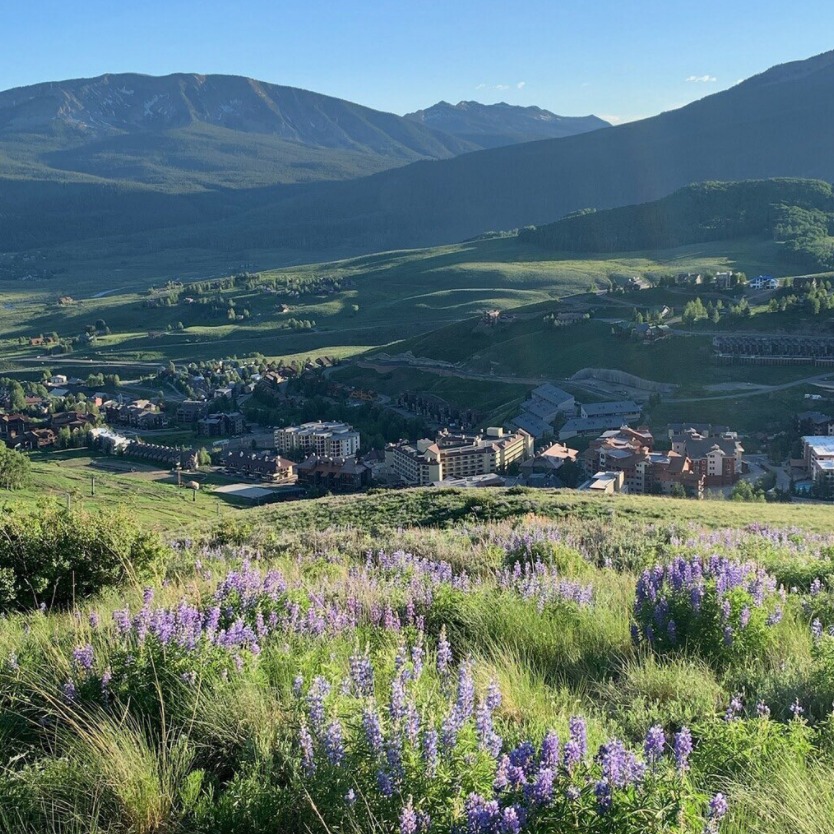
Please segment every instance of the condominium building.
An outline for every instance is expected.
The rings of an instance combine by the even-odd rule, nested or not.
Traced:
[[[434,441],[423,439],[414,444],[403,442],[386,447],[386,464],[395,480],[411,485],[427,485],[450,478],[468,478],[504,470],[513,463],[529,458],[533,454],[534,438],[524,430],[506,434],[502,428],[491,427],[482,435],[463,435],[453,434],[445,430],[438,433]]]
[[[326,422],[318,421],[303,424],[299,426],[290,426],[276,429],[274,435],[275,446],[278,451],[285,454],[297,451],[314,454],[320,457],[343,458],[355,456],[360,447],[360,434],[348,424],[337,422]]]
[[[802,436],[803,448],[803,455],[807,472],[815,484],[834,484],[834,437],[823,435]]]

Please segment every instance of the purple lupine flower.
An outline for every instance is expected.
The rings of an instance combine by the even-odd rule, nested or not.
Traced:
[[[303,688],[304,680],[303,676],[299,674],[293,679],[292,690],[295,697],[300,697]]]
[[[302,753],[302,766],[306,776],[312,776],[316,770],[316,765],[314,755],[313,740],[306,726],[302,724],[299,733],[299,741]]]
[[[720,822],[724,818],[727,813],[727,799],[723,793],[717,793],[709,802],[709,807],[707,810],[707,818],[716,822]]]
[[[465,661],[461,665],[459,670],[457,696],[455,708],[459,722],[467,720],[472,714],[474,706],[475,696],[474,680],[473,682],[471,662]]]
[[[417,640],[411,649],[411,656],[414,678],[416,679],[421,676],[423,668],[423,658],[424,654],[423,639],[423,634],[421,630],[418,635]]]
[[[493,757],[497,756],[500,751],[502,744],[502,739],[494,732],[491,712],[488,707],[485,700],[480,700],[475,713],[475,726],[480,748],[489,752]]]
[[[452,661],[452,650],[446,636],[445,624],[441,629],[437,649],[437,669],[441,676],[447,675],[449,666]]]
[[[611,787],[608,782],[604,780],[600,780],[595,783],[594,788],[594,793],[596,798],[598,813],[603,814],[610,810],[612,803]]]
[[[77,691],[74,683],[72,680],[68,680],[61,686],[61,693],[64,700],[68,703],[72,703],[76,701],[77,697]]]
[[[751,617],[751,612],[749,606],[744,606],[740,614],[739,621],[741,629],[745,629],[748,625]]]
[[[499,708],[502,702],[502,697],[500,689],[496,681],[493,680],[488,687],[486,698],[486,704],[489,710],[492,712]]]
[[[554,770],[558,767],[560,758],[560,741],[558,735],[552,730],[547,733],[542,742],[541,751],[541,765]]]
[[[325,716],[325,709],[324,700],[330,692],[331,687],[329,682],[321,676],[317,676],[314,680],[307,697],[310,721],[313,731],[317,734],[321,732],[324,726]]]
[[[338,767],[342,763],[345,754],[341,724],[338,720],[334,720],[326,727],[323,737],[323,744],[326,756],[331,765]]]
[[[502,813],[499,828],[500,834],[520,834],[522,824],[521,820],[522,816],[517,806],[512,805],[505,808]]]
[[[350,658],[350,676],[356,694],[360,696],[369,696],[373,694],[374,684],[374,676],[372,664],[370,658],[366,655],[355,655]]]
[[[374,709],[367,709],[363,712],[362,719],[362,723],[366,741],[369,747],[375,755],[381,755],[384,749],[384,737],[379,717],[377,713]]]
[[[100,618],[97,612],[94,611],[89,614],[89,622],[90,628],[94,630],[98,628],[100,624]]]
[[[771,712],[770,709],[764,701],[759,701],[757,704],[757,713],[758,717],[763,718],[769,718]]]
[[[93,661],[93,647],[89,644],[74,649],[72,654],[73,662],[78,669],[88,672],[92,669]]]
[[[192,686],[196,683],[197,679],[197,673],[193,670],[188,671],[184,671],[180,676],[181,680],[188,685]]]
[[[432,779],[436,773],[438,760],[438,732],[433,728],[428,728],[423,735],[423,759],[426,765],[426,774]]]
[[[585,721],[581,716],[572,716],[569,720],[569,726],[570,740],[575,743],[578,756],[577,762],[586,756],[587,748],[587,729]]]
[[[738,717],[743,711],[743,703],[741,693],[736,693],[731,700],[728,706],[724,717],[725,721],[731,721]]]
[[[509,785],[509,775],[510,761],[508,755],[502,754],[498,761],[498,766],[496,770],[496,774],[493,781],[493,789],[497,794]]]
[[[347,792],[344,797],[344,801],[347,806],[351,807],[355,804],[356,800],[356,794],[354,789],[350,788]]]
[[[817,576],[813,581],[810,586],[810,596],[816,596],[820,594],[822,590],[822,584],[821,580]]]
[[[823,632],[823,627],[822,623],[819,618],[815,618],[811,625],[811,630],[812,636],[815,641],[819,640],[822,636]]]
[[[400,834],[416,834],[417,830],[417,816],[413,807],[413,798],[409,796],[408,801],[401,811],[400,820]]]
[[[663,755],[666,740],[663,728],[659,725],[654,725],[648,730],[644,744],[644,753],[648,761],[653,764],[660,760]]]
[[[689,769],[689,757],[692,751],[692,738],[691,733],[687,727],[683,727],[675,734],[674,741],[674,753],[677,770],[682,773]]]
[[[534,804],[543,805],[550,803],[553,797],[553,791],[554,773],[550,768],[544,767],[538,771],[530,788],[529,793]]]
[[[793,716],[798,719],[803,715],[805,711],[797,697],[791,706],[790,710]]]
[[[394,785],[390,775],[385,770],[379,770],[377,773],[377,786],[381,795],[386,798],[393,796],[394,790]]]

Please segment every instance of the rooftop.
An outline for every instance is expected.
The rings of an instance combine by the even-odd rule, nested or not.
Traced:
[[[805,436],[801,439],[810,448],[814,455],[834,456],[834,436]]]
[[[638,413],[642,410],[634,401],[613,401],[611,402],[589,403],[581,405],[584,411],[589,417],[599,416],[609,414],[619,414]]]

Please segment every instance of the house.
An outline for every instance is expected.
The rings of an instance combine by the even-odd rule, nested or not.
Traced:
[[[351,492],[360,490],[370,484],[371,476],[371,468],[353,458],[332,458],[313,454],[296,466],[297,470],[299,483],[311,488],[335,492]]]
[[[0,417],[0,440],[8,441],[30,430],[34,425],[34,421],[22,414],[2,414]]]
[[[716,272],[714,279],[714,284],[717,289],[726,290],[730,289],[734,284],[734,272]]]
[[[522,403],[519,414],[511,421],[514,426],[527,432],[535,438],[539,438],[553,433],[552,423],[561,414],[573,414],[575,409],[575,398],[563,390],[551,384],[547,383],[539,386],[531,391],[528,399]]]
[[[624,483],[624,477],[622,472],[610,472],[602,471],[596,473],[577,488],[581,491],[589,491],[598,494],[614,494],[622,491]]]
[[[54,431],[48,428],[40,428],[27,431],[15,437],[11,442],[13,448],[20,450],[32,451],[53,446],[56,441],[56,435]]]
[[[296,477],[295,463],[271,452],[249,452],[242,450],[233,450],[225,453],[223,457],[223,466],[232,473],[239,475],[277,482],[287,482],[294,481]]]
[[[769,289],[771,290],[779,288],[779,280],[769,275],[760,275],[755,277],[748,282],[750,289],[756,290]]]
[[[678,273],[674,282],[679,285],[699,285],[703,283],[702,275],[698,273]]]
[[[530,475],[535,473],[554,474],[566,463],[577,463],[579,452],[560,443],[554,443],[533,457],[528,459],[521,464],[521,472],[525,475]]]

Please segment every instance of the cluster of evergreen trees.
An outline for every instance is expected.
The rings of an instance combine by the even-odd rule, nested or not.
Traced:
[[[783,240],[782,256],[790,262],[816,270],[834,269],[834,241],[829,236],[834,228],[834,193],[830,184],[816,180],[770,179],[729,183],[709,182],[689,186],[657,201],[603,211],[576,212],[552,224],[521,229],[518,239],[552,250],[596,253],[671,248],[696,243],[754,236]]]

